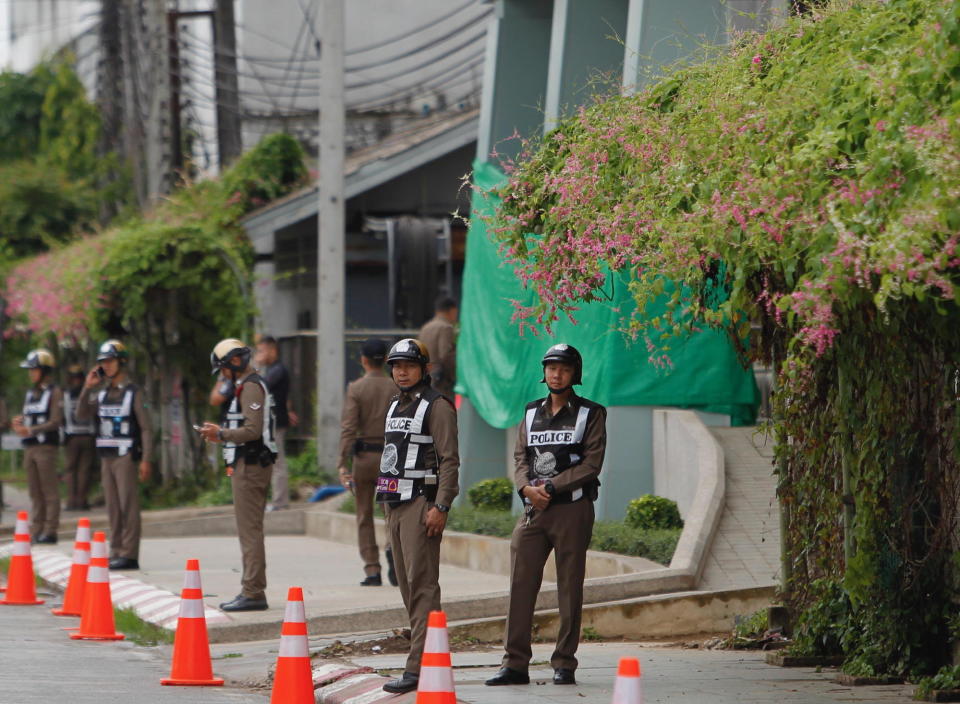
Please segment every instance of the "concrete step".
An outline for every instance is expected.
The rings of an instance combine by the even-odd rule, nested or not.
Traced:
[[[584,605],[582,627],[591,628],[604,639],[620,638],[636,640],[680,637],[705,633],[731,632],[737,617],[749,616],[773,603],[776,587],[772,585],[714,591],[695,591],[654,595],[603,603]],[[477,640],[481,642],[500,642],[505,632],[506,616],[453,621],[449,625],[451,637]],[[556,639],[560,624],[559,610],[551,609],[536,612],[534,616],[534,637],[550,640]]]

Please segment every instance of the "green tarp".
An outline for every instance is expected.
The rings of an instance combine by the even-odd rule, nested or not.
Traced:
[[[474,192],[463,282],[461,328],[458,344],[458,392],[468,397],[485,421],[496,428],[506,428],[519,422],[526,402],[546,394],[541,379],[540,357],[550,345],[561,340],[577,347],[584,356],[583,386],[577,392],[606,406],[674,406],[730,414],[735,425],[753,423],[759,396],[752,372],[744,369],[724,334],[712,329],[670,342],[671,369],[665,370],[650,363],[644,342],[631,343],[620,331],[624,314],[633,309],[633,301],[624,284],[613,286],[613,301],[587,304],[576,313],[577,324],[564,320],[555,325],[554,337],[521,332],[513,317],[513,300],[530,306],[536,294],[520,285],[511,265],[503,263],[496,244],[489,237],[482,217],[491,215],[497,204],[495,196]],[[481,192],[502,185],[506,176],[493,164],[477,161],[474,165],[474,183]]]

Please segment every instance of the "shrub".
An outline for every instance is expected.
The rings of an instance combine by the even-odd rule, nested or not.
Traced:
[[[468,492],[468,497],[471,504],[478,509],[485,509],[505,511],[510,511],[514,494],[514,485],[508,478],[494,478],[480,481],[470,488]]]
[[[590,549],[646,558],[664,565],[669,565],[680,536],[680,529],[638,529],[621,522],[607,521],[596,521],[594,528]]]
[[[960,665],[955,666],[944,666],[935,676],[923,678],[919,683],[914,695],[915,699],[927,699],[932,692],[936,690],[951,690],[960,689]]]
[[[676,502],[667,498],[647,494],[631,501],[628,505],[625,521],[629,526],[640,529],[650,529],[683,528],[683,523]]]
[[[518,519],[508,511],[473,508],[463,506],[451,510],[448,525],[449,530],[506,538],[510,537]]]

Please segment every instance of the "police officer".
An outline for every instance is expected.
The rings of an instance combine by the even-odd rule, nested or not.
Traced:
[[[556,550],[557,589],[561,622],[556,648],[551,658],[554,674],[553,683],[559,685],[575,684],[576,652],[579,642],[586,557],[594,522],[594,507],[606,445],[606,408],[575,394],[572,387],[582,382],[582,358],[575,348],[565,343],[551,346],[542,359],[544,376],[549,392],[546,398],[529,402],[519,428],[515,452],[515,484],[527,510],[515,527],[511,542],[511,588],[505,639],[505,654],[500,671],[485,683],[491,685],[529,684],[528,667],[531,656],[531,632],[534,607],[541,584],[544,565],[551,551]]]
[[[65,472],[67,479],[67,510],[89,510],[88,494],[94,467],[96,453],[94,421],[79,422],[76,415],[77,406],[84,382],[85,373],[80,365],[71,365],[67,370],[68,386],[63,397],[64,408]]]
[[[431,387],[427,368],[429,357],[426,347],[418,339],[399,340],[390,350],[386,358],[393,380],[401,392],[392,401],[386,416],[383,451],[377,485],[376,501],[385,503],[389,538],[393,552],[401,594],[411,623],[411,647],[403,675],[385,684],[383,689],[394,694],[412,691],[417,688],[429,612],[440,608],[439,566],[440,544],[450,506],[458,491],[459,463],[456,412],[451,402]]]
[[[360,361],[365,375],[350,383],[347,388],[342,412],[338,472],[341,483],[355,494],[359,552],[364,564],[365,577],[360,586],[382,586],[381,568],[374,524],[373,508],[383,444],[383,434],[386,412],[396,391],[396,384],[383,370],[387,349],[386,343],[379,339],[368,339],[362,344]],[[397,581],[391,550],[387,546],[388,580],[396,587]]]
[[[242,556],[242,590],[233,600],[220,604],[221,609],[227,612],[265,610],[269,607],[265,596],[266,580],[266,567],[263,524],[267,495],[277,451],[274,433],[274,419],[273,400],[264,381],[251,367],[251,349],[240,340],[231,338],[218,342],[210,356],[213,374],[220,373],[235,383],[236,390],[228,410],[225,426],[206,422],[199,431],[207,441],[224,443],[223,455],[232,484],[236,521]]]
[[[47,349],[37,349],[30,352],[19,367],[27,369],[32,386],[26,394],[22,415],[15,417],[12,422],[13,431],[21,437],[24,450],[24,461],[32,507],[31,518],[31,534],[36,543],[56,544],[60,512],[60,501],[56,463],[57,447],[59,443],[59,430],[63,417],[63,392],[51,382],[50,378],[55,362],[52,354]]]
[[[435,302],[435,316],[424,324],[419,334],[421,341],[425,344],[431,360],[430,373],[433,387],[449,398],[453,400],[456,377],[456,335],[455,326],[458,316],[458,307],[456,301],[448,296],[442,296]]]
[[[88,373],[76,407],[76,417],[81,423],[95,419],[97,436],[95,442],[101,465],[101,480],[110,526],[110,570],[138,570],[141,526],[138,480],[145,481],[150,478],[153,438],[150,420],[145,410],[142,391],[127,377],[128,351],[122,342],[111,338],[100,346],[97,356],[98,365]]]

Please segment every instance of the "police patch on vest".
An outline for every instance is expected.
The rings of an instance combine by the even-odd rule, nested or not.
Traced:
[[[396,466],[398,458],[398,450],[395,444],[388,444],[385,446],[381,457],[380,470],[383,473],[398,475],[399,471]]]
[[[550,451],[542,453],[538,453],[534,462],[534,472],[537,476],[544,477],[550,477],[555,476],[556,472],[557,462],[555,455]]]
[[[528,434],[528,446],[570,444],[575,441],[575,430],[559,430],[533,431]]]
[[[394,418],[388,418],[386,422],[386,432],[406,432],[410,431],[412,423],[414,419],[409,417],[398,417]]]
[[[377,487],[376,488],[377,492],[394,493],[398,493],[399,489],[399,479],[391,477],[378,477]]]

